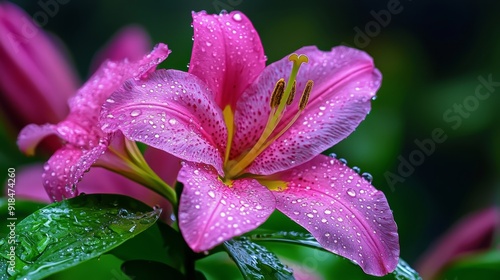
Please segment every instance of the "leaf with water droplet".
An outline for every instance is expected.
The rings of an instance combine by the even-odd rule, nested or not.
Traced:
[[[34,212],[16,225],[16,240],[15,249],[16,266],[13,275],[15,279],[25,278],[34,279],[41,279],[56,272],[67,269],[88,260],[102,255],[145,230],[155,223],[161,213],[160,209],[152,209],[148,206],[132,198],[120,195],[102,194],[95,194],[91,195],[83,195],[49,205]],[[2,275],[7,270],[9,258],[7,254],[12,245],[4,241],[0,248],[0,270]]]
[[[242,237],[243,238],[234,239],[224,242],[224,246],[229,255],[236,263],[242,274],[245,279],[295,279],[292,270],[282,264],[276,255],[262,246],[252,242],[248,238]]]
[[[281,242],[310,247],[320,249],[329,252],[323,248],[315,239],[312,235],[308,233],[294,232],[278,231],[280,232],[265,232],[248,235],[247,238],[253,241],[259,242],[263,241],[268,242]],[[395,270],[391,273],[381,279],[413,280],[420,280],[422,279],[416,271],[407,264],[404,260],[400,258],[397,266]]]

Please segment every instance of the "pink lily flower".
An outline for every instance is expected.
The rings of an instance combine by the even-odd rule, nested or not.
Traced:
[[[0,74],[0,91],[3,100],[1,106],[5,105],[11,121],[16,121],[15,126],[24,126],[29,123],[57,123],[63,121],[69,110],[67,101],[77,90],[77,79],[72,67],[66,62],[59,47],[55,45],[42,29],[34,25],[29,15],[13,4],[3,1],[0,5]],[[79,190],[88,193],[115,193],[128,195],[151,205],[161,205],[166,211],[162,213],[164,220],[169,220],[170,204],[159,195],[121,176],[100,168],[92,168],[78,184]],[[101,64],[106,58],[116,61],[127,58],[132,61],[139,60],[150,51],[150,41],[146,32],[137,26],[130,26],[122,29],[97,56],[94,64]],[[16,194],[18,198],[28,199],[48,203],[50,199],[43,186],[42,174],[44,170],[42,165],[35,165],[19,167],[16,179]],[[177,158],[150,147],[143,156],[150,167],[169,184],[174,184],[180,167]],[[60,141],[47,141],[43,147],[52,152],[60,146]]]
[[[474,213],[460,221],[446,233],[421,257],[416,266],[418,273],[425,279],[439,279],[439,275],[446,266],[458,258],[473,253],[478,252],[487,248],[491,245],[495,230],[500,230],[500,210],[497,206]]]
[[[30,123],[58,122],[64,118],[68,112],[67,99],[77,90],[78,82],[74,70],[66,61],[61,51],[57,48],[52,40],[39,28],[33,24],[32,18],[15,5],[8,2],[0,2],[0,92],[2,92],[2,100],[0,107],[19,129]]]
[[[73,197],[79,193],[76,186],[81,179],[85,171],[92,166],[101,166],[125,175],[131,179],[144,184],[159,192],[173,192],[165,183],[152,172],[134,143],[124,139],[122,135],[104,133],[97,125],[101,106],[113,91],[117,89],[127,79],[144,79],[151,72],[167,57],[170,51],[166,45],[158,44],[152,52],[136,62],[130,62],[126,59],[119,62],[106,61],[89,80],[78,91],[76,95],[69,100],[70,113],[65,119],[57,124],[29,125],[22,130],[18,139],[18,144],[21,150],[28,154],[33,154],[34,149],[41,140],[47,136],[54,134],[64,141],[63,146],[57,150],[44,166],[44,171],[42,175],[44,187],[53,201]]]
[[[228,14],[208,15],[204,12],[193,13],[194,43],[189,73],[173,70],[159,70],[140,81],[129,81],[108,99],[101,114],[102,129],[107,132],[121,131],[128,139],[142,142],[186,160],[177,179],[184,184],[179,207],[179,227],[186,241],[195,252],[207,251],[220,243],[259,227],[276,208],[308,230],[325,248],[358,264],[367,274],[384,275],[395,269],[399,256],[397,227],[385,196],[360,175],[338,160],[319,154],[350,134],[370,111],[370,102],[380,84],[381,76],[366,53],[346,47],[338,47],[326,52],[313,47],[305,47],[266,67],[262,45],[257,33],[250,21],[243,13],[235,11]]]

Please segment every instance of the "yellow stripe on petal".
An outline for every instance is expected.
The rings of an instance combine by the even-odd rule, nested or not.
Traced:
[[[229,105],[228,105],[224,108],[223,112],[224,120],[227,128],[228,138],[226,148],[224,162],[225,166],[229,158],[234,132],[234,115],[233,111]]]
[[[261,179],[257,179],[259,183],[267,187],[269,190],[274,191],[280,192],[286,190],[288,187],[288,183],[284,181],[278,180]]]

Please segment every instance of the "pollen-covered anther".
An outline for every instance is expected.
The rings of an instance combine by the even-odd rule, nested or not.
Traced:
[[[285,87],[285,81],[282,77],[276,84],[271,96],[270,102],[270,106],[271,108],[275,108],[281,103],[281,99],[282,99]]]
[[[294,81],[292,87],[290,94],[288,97],[288,98],[286,102],[287,105],[290,105],[293,101],[295,95],[296,89],[296,81]]]
[[[299,110],[304,110],[307,104],[309,99],[310,93],[312,90],[313,85],[313,81],[312,80],[308,80],[305,87],[299,103]]]
[[[290,119],[286,120],[287,123],[278,130],[278,126],[282,123],[282,119],[285,114],[285,107],[292,103],[296,92],[297,83],[296,79],[299,69],[303,63],[308,63],[309,59],[305,54],[298,55],[294,53],[289,56],[289,61],[293,62],[292,68],[287,83],[283,78],[277,81],[273,91],[269,102],[271,109],[267,123],[260,137],[254,145],[248,152],[244,153],[235,159],[227,162],[227,155],[225,167],[226,178],[233,179],[244,174],[246,167],[250,165],[252,161],[270,145],[280,137],[293,125],[300,115],[307,104],[313,84],[312,79],[307,82],[299,103],[299,111]],[[228,155],[228,150],[225,154]]]

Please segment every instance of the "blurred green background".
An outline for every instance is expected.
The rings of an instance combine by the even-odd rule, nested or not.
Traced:
[[[386,194],[399,227],[402,257],[411,264],[452,224],[470,212],[499,203],[500,171],[500,85],[494,86],[490,96],[484,100],[474,99],[476,88],[480,83],[479,77],[500,82],[500,21],[498,16],[500,1],[432,1],[428,0],[376,1],[296,1],[232,0],[210,1],[193,0],[181,1],[163,1],[73,0],[59,7],[60,11],[48,20],[43,28],[61,38],[83,81],[88,77],[92,57],[119,28],[132,23],[142,25],[150,34],[154,43],[165,41],[173,51],[162,67],[187,70],[192,44],[191,11],[205,10],[210,13],[218,13],[221,9],[242,11],[250,18],[261,37],[269,63],[279,59],[304,45],[315,45],[324,50],[342,44],[363,49],[371,55],[384,77],[381,89],[368,117],[352,135],[330,150],[347,159],[350,166],[357,166],[373,175],[373,184]],[[401,159],[410,160],[409,155],[420,148],[414,142],[430,138],[435,129],[442,129],[447,138],[443,143],[435,143],[435,151],[425,156],[411,174],[404,176],[398,171]],[[0,170],[18,166],[29,161],[15,150],[15,131],[1,129]],[[11,1],[23,7],[31,16],[42,8],[36,1]],[[400,181],[391,183],[385,178],[390,174],[400,176]],[[390,18],[386,17],[380,20],[381,10],[391,11]],[[464,107],[465,115],[454,111],[461,103]],[[444,114],[455,119],[445,119]]]

